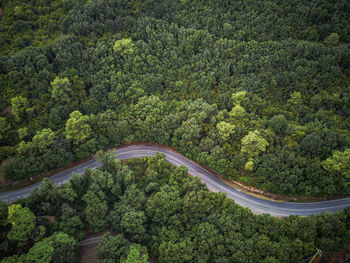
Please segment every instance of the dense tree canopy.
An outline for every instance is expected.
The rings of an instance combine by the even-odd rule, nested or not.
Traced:
[[[110,154],[104,155],[99,154],[99,159],[104,165],[98,170],[86,170],[84,176],[74,176],[70,182],[60,187],[55,186],[51,181],[45,180],[38,190],[31,193],[29,197],[9,206],[8,211],[7,226],[1,228],[0,258],[5,257],[2,262],[76,262],[78,249],[77,242],[87,234],[91,234],[101,230],[108,230],[95,250],[100,262],[112,262],[133,263],[147,262],[149,256],[156,262],[282,262],[298,262],[308,257],[319,247],[327,257],[329,251],[347,247],[350,241],[349,208],[335,214],[327,213],[308,217],[292,216],[282,219],[266,215],[254,215],[251,211],[236,204],[222,193],[209,192],[197,177],[189,177],[186,167],[176,167],[166,162],[164,155],[130,160],[124,163],[113,158]],[[49,222],[44,218],[53,218],[54,222]]]
[[[7,160],[0,171],[6,179],[16,180],[34,177],[90,155],[109,146],[119,146],[126,142],[143,141],[163,144],[174,148],[186,156],[219,172],[225,176],[276,194],[321,197],[350,194],[349,158],[350,140],[350,6],[348,1],[299,0],[287,1],[148,1],[132,0],[24,1],[6,0],[0,3],[0,161]],[[121,235],[107,234],[97,250],[101,262],[144,262],[149,254],[160,262],[297,262],[317,248],[328,251],[349,245],[349,209],[336,215],[328,214],[303,218],[296,217],[280,220],[265,215],[256,216],[236,205],[221,194],[208,193],[198,180],[188,178],[186,169],[172,167],[161,157],[131,161],[126,166],[110,157],[100,156],[103,167],[100,171],[86,172],[85,177],[74,176],[71,182],[60,188],[45,179],[39,190],[28,198],[10,206],[0,203],[1,244],[0,255],[8,256],[3,262],[65,262],[69,259],[75,259],[76,239],[81,239],[87,231],[100,231],[109,227]],[[56,217],[52,226],[42,218],[47,215]]]
[[[350,194],[349,178],[325,166],[324,162],[336,152],[343,152],[350,147],[349,119],[350,27],[348,20],[350,5],[345,1],[330,3],[318,0],[285,2],[277,1],[210,1],[204,4],[200,1],[65,1],[43,2],[31,1],[24,3],[10,0],[1,3],[0,62],[0,160],[11,159],[2,170],[6,178],[15,180],[40,174],[50,169],[63,166],[72,159],[79,160],[109,145],[118,146],[124,142],[137,141],[157,142],[175,148],[183,154],[216,170],[225,176],[274,193],[287,195],[322,196]],[[288,178],[289,168],[297,164],[300,169]],[[268,174],[261,169],[268,166],[272,169]],[[270,160],[275,160],[275,164],[270,166]]]

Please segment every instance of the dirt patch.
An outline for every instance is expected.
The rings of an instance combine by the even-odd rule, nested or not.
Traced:
[[[46,219],[47,219],[51,225],[53,225],[55,221],[55,216],[51,216],[45,215],[43,216],[39,216]]]
[[[343,263],[350,262],[350,246],[347,247],[347,248],[341,251],[335,252],[330,254],[332,255],[326,258],[320,258],[322,259],[318,262],[321,263]]]
[[[97,256],[95,250],[95,249],[98,244],[90,244],[92,245],[83,246],[79,247],[79,258],[78,262],[81,263],[93,263],[97,261]]]
[[[1,171],[3,170],[1,168],[8,162],[8,158],[7,160],[3,160],[0,165],[0,187],[1,187],[7,184],[7,181],[4,177],[4,176]]]
[[[12,106],[10,105],[6,107],[3,111],[4,114],[14,115],[12,113]],[[1,8],[0,10],[0,15],[1,13]]]
[[[97,257],[95,250],[103,236],[108,230],[103,231],[95,234],[91,234],[87,233],[85,238],[79,242],[79,263],[93,263],[98,262]]]

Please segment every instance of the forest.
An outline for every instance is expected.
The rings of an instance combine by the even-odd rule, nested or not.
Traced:
[[[172,147],[192,159],[215,170],[227,177],[275,194],[294,196],[327,196],[346,195],[350,193],[350,120],[349,82],[350,66],[350,3],[346,1],[283,1],[150,1],[102,0],[80,1],[16,1],[2,0],[0,27],[0,111],[0,160],[8,160],[2,171],[4,178],[14,180],[32,177],[65,165],[73,160],[79,160],[107,147],[135,141],[154,142]]]
[[[210,193],[198,177],[189,177],[187,169],[183,166],[175,167],[167,162],[164,155],[159,154],[154,157],[148,157],[133,159],[123,163],[115,159],[113,154],[98,154],[98,160],[104,164],[101,169],[85,170],[84,176],[75,174],[70,181],[61,187],[56,186],[51,180],[45,179],[38,191],[33,191],[28,198],[19,200],[12,204],[0,203],[1,216],[0,221],[1,238],[0,255],[5,255],[1,262],[6,263],[78,262],[78,243],[86,234],[108,229],[96,249],[96,253],[101,263],[117,262],[130,263],[144,263],[151,259],[155,262],[198,262],[202,263],[209,262],[223,263],[240,262],[286,263],[299,262],[313,254],[317,247],[325,252],[347,247],[350,241],[350,208],[336,214],[326,213],[321,215],[304,217],[292,216],[282,219],[265,214],[256,216],[251,211],[236,204],[223,193]]]
[[[350,190],[350,2],[322,0],[268,0],[209,1],[139,0],[0,0],[0,146],[1,176],[10,182],[37,176],[90,156],[101,150],[133,142],[151,142],[171,147],[191,159],[216,171],[226,177],[274,194],[289,196],[317,197],[348,196]],[[0,203],[0,254],[3,262],[76,262],[78,242],[88,233],[108,230],[97,250],[100,262],[146,262],[149,258],[157,262],[265,262],[298,262],[308,257],[318,248],[326,252],[346,248],[350,243],[350,209],[338,213],[304,217],[292,216],[282,219],[264,215],[254,215],[220,193],[208,192],[197,178],[191,178],[183,167],[177,168],[165,162],[164,156],[119,162],[108,155],[98,155],[104,165],[100,170],[86,171],[83,177],[75,176],[64,186],[58,187],[46,178],[38,191],[12,204]]]

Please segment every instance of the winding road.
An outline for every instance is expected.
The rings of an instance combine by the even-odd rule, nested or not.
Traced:
[[[313,214],[317,214],[328,211],[333,213],[350,206],[350,198],[345,198],[341,199],[317,202],[304,203],[282,202],[262,199],[248,194],[240,190],[226,184],[211,173],[197,164],[172,150],[157,145],[141,144],[122,147],[115,150],[116,158],[121,160],[149,156],[154,156],[157,152],[166,154],[166,160],[176,166],[185,165],[188,169],[190,175],[200,177],[202,182],[205,183],[210,190],[216,192],[225,192],[229,198],[233,199],[238,204],[244,207],[248,207],[252,212],[257,214],[266,213],[276,216],[283,216],[296,215],[305,216]],[[50,177],[56,185],[61,185],[70,180],[73,172],[83,175],[85,168],[93,169],[102,165],[95,160],[91,160],[77,166]],[[13,201],[17,199],[27,197],[30,193],[30,191],[40,186],[40,182],[27,187],[16,190],[0,193],[0,200],[7,201]]]

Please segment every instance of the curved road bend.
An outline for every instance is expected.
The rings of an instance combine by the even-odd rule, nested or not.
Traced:
[[[209,172],[195,163],[179,154],[166,148],[154,145],[145,145],[141,144],[118,148],[115,152],[117,159],[127,159],[148,156],[154,156],[157,152],[166,154],[166,160],[176,166],[185,165],[191,175],[200,177],[202,182],[206,184],[211,191],[219,192],[225,192],[229,198],[233,199],[239,205],[250,208],[255,214],[268,213],[274,216],[279,216],[298,215],[305,216],[313,214],[317,214],[328,211],[333,213],[350,206],[350,198],[339,199],[319,202],[303,203],[283,202],[261,199],[241,191],[226,184]],[[73,172],[83,174],[85,168],[93,169],[102,165],[93,159],[75,167],[50,177],[56,185],[61,185],[70,180]],[[7,201],[11,201],[28,196],[31,190],[39,187],[40,183],[38,183],[21,189],[0,193],[0,200]]]

